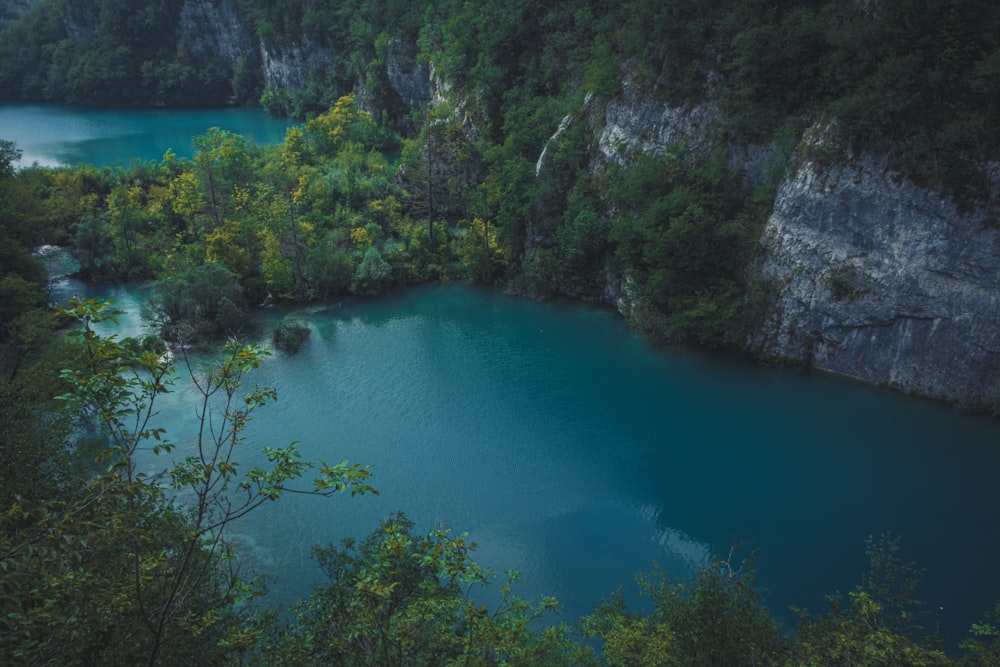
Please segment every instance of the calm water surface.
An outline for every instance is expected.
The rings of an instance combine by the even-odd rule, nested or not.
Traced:
[[[892,530],[904,537],[904,556],[929,569],[922,593],[954,641],[1000,596],[997,473],[1000,469],[999,424],[938,405],[823,376],[770,368],[680,348],[654,349],[626,329],[616,313],[577,305],[534,303],[460,285],[413,289],[373,301],[297,311],[263,310],[257,316],[263,332],[284,316],[304,318],[313,333],[300,355],[271,357],[255,380],[278,388],[279,400],[258,415],[244,465],[256,462],[254,450],[299,439],[305,458],[372,463],[380,496],[324,499],[288,497],[235,529],[257,563],[282,576],[274,591],[279,598],[296,599],[320,576],[308,556],[310,545],[368,533],[392,511],[403,508],[422,530],[437,525],[468,532],[479,545],[478,560],[493,569],[523,571],[522,596],[554,595],[565,604],[565,616],[576,618],[620,586],[634,592],[633,575],[659,563],[678,576],[733,548],[740,558],[756,550],[761,582],[779,615],[792,603],[820,610],[825,594],[853,589],[864,568],[863,544],[867,535]],[[162,417],[181,447],[190,439],[194,394],[181,386],[162,405]],[[137,290],[101,288],[129,310],[122,327],[135,333],[143,326]],[[62,294],[88,289],[63,281]]]
[[[21,166],[55,166],[84,163],[100,166],[125,166],[133,160],[145,161],[162,159],[168,149],[184,159],[193,155],[192,137],[203,134],[211,127],[217,127],[246,137],[262,144],[273,144],[283,141],[291,120],[269,118],[263,111],[255,109],[154,110],[123,110],[85,109],[63,105],[41,104],[0,104],[0,139],[14,141],[23,152]]]

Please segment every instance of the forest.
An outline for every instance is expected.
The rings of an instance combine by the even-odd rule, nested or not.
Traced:
[[[250,421],[275,398],[251,378],[269,350],[238,342],[254,306],[373,296],[393,287],[436,281],[473,281],[539,299],[559,295],[600,301],[609,264],[632,276],[645,305],[631,323],[660,339],[740,350],[760,313],[752,259],[781,174],[750,185],[726,168],[726,145],[769,144],[832,162],[861,147],[882,152],[910,179],[941,188],[962,205],[994,208],[987,170],[1000,151],[1000,5],[986,0],[777,1],[589,0],[404,3],[397,0],[232,0],[261,43],[274,47],[306,40],[335,54],[301,89],[269,86],[255,59],[228,61],[189,49],[180,35],[181,0],[139,3],[128,0],[0,1],[0,97],[6,101],[43,101],[114,107],[255,105],[302,120],[277,146],[261,146],[218,128],[194,138],[195,154],[121,168],[21,166],[18,145],[0,136],[0,654],[6,664],[221,664],[1000,665],[1000,605],[969,630],[958,652],[944,644],[918,594],[919,567],[904,558],[905,542],[889,534],[863,544],[870,566],[847,596],[831,596],[826,610],[795,610],[795,627],[782,626],[757,587],[751,555],[722,558],[683,582],[656,571],[639,577],[649,608],[630,609],[614,595],[583,619],[561,619],[557,600],[524,601],[515,595],[516,574],[500,582],[501,603],[486,609],[473,593],[495,579],[476,564],[470,536],[438,530],[423,534],[400,512],[363,539],[314,548],[325,582],[288,611],[267,608],[264,579],[242,568],[226,530],[243,516],[290,493],[336,496],[376,493],[377,481],[363,463],[303,462],[293,445],[267,451],[269,466],[243,471],[234,459]],[[711,100],[727,118],[707,154],[681,147],[661,157],[640,156],[632,168],[593,169],[586,123],[572,123],[555,144],[548,141],[563,118],[619,95],[627,82],[679,105]],[[138,340],[99,336],[92,325],[116,315],[107,304],[84,300],[52,307],[35,248],[49,243],[69,249],[86,280],[149,280],[157,286],[150,310],[160,335]],[[156,401],[176,374],[199,382],[202,419],[224,427],[204,430],[197,457],[165,462],[155,474],[136,471],[138,452],[171,453],[170,434],[150,425]],[[393,42],[411,43],[449,92],[416,109],[408,106],[388,81],[387,59]],[[201,375],[164,351],[189,346],[224,350],[216,367]],[[804,129],[818,118],[832,118],[836,151],[794,145]],[[302,332],[278,330],[273,347],[293,353]],[[542,177],[535,177],[539,152],[552,148]]]
[[[349,140],[367,155],[352,157],[309,131],[295,169],[273,168],[272,196],[252,192],[221,142],[211,159],[224,180],[209,187],[207,212],[219,238],[237,233],[229,188],[236,186],[270,202],[282,192],[291,218],[302,217],[311,232],[272,222],[270,246],[284,244],[267,277],[251,252],[252,275],[222,261],[253,293],[274,278],[273,297],[326,297],[344,287],[347,264],[327,245],[319,258],[318,238],[338,230],[330,245],[348,254],[358,248],[343,236],[347,230],[378,223],[368,264],[375,274],[352,287],[363,292],[382,283],[458,276],[499,283],[527,295],[600,299],[606,287],[605,267],[632,276],[642,308],[633,324],[665,339],[740,348],[759,311],[751,263],[755,243],[785,168],[801,157],[833,164],[859,150],[877,151],[915,182],[942,189],[964,207],[986,207],[988,221],[997,218],[988,170],[999,152],[1000,10],[989,0],[887,0],[863,2],[727,0],[607,3],[591,0],[551,3],[499,0],[474,5],[450,1],[413,3],[358,0],[343,3],[237,0],[231,3],[263,48],[301,47],[324,55],[324,65],[306,69],[302,87],[268,82],[253,52],[229,64],[195,45],[196,38],[180,29],[183,1],[162,0],[133,13],[129,0],[2,2],[0,53],[0,97],[9,101],[50,101],[102,106],[262,105],[273,113],[315,122],[349,96],[376,126]],[[544,178],[533,178],[537,159],[563,118],[595,113],[627,86],[676,105],[710,103],[724,114],[709,153],[679,150],[631,170],[595,169],[587,122],[572,123],[551,151]],[[398,45],[411,45],[416,63],[433,64],[434,86],[449,91],[420,106],[405,102],[389,79]],[[770,146],[774,159],[755,183],[745,183],[724,168],[731,146]],[[362,189],[341,199],[329,159],[337,151],[341,168],[364,175]],[[118,250],[113,264],[93,255],[90,268],[133,275],[160,270],[136,265]],[[822,118],[834,119],[823,146],[797,142],[805,129]],[[398,213],[426,226],[427,247],[398,224]],[[362,198],[381,208],[347,222],[345,206],[359,212]],[[360,164],[374,150],[386,158],[385,166]],[[392,264],[401,247],[417,261]],[[289,276],[277,278],[278,263],[292,261]],[[142,176],[164,188],[168,176]],[[671,261],[683,253],[683,269]]]

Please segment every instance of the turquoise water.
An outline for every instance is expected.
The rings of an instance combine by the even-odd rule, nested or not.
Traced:
[[[153,110],[123,110],[85,109],[63,105],[41,104],[1,104],[0,109],[0,139],[14,141],[23,152],[21,166],[58,166],[68,164],[88,163],[100,166],[126,166],[133,160],[145,161],[161,159],[169,148],[179,157],[190,158],[193,152],[191,137],[203,134],[210,128],[216,126],[263,144],[271,144],[283,141],[287,129],[292,123],[285,119],[270,118],[263,111],[255,109]]]
[[[263,333],[283,316],[303,317],[313,334],[300,355],[270,357],[254,380],[276,388],[280,398],[255,420],[245,466],[256,462],[259,447],[299,440],[305,458],[371,463],[379,496],[324,499],[289,497],[244,521],[235,531],[255,563],[281,575],[274,594],[284,600],[300,597],[320,575],[308,558],[309,546],[367,533],[396,508],[405,510],[422,529],[440,525],[467,532],[479,545],[477,560],[497,571],[520,570],[524,576],[518,591],[528,597],[555,595],[565,606],[566,618],[576,618],[620,586],[634,599],[633,575],[658,564],[681,577],[714,555],[744,557],[754,551],[769,604],[787,619],[789,603],[821,610],[825,594],[853,589],[863,573],[865,536],[890,529],[903,536],[904,555],[929,570],[921,593],[954,643],[999,596],[996,471],[1000,469],[999,424],[940,405],[821,375],[762,367],[748,361],[674,347],[657,350],[629,331],[614,312],[572,304],[520,301],[489,290],[447,285],[408,290],[376,300],[299,311],[263,310],[256,315]],[[183,450],[192,423],[193,393],[181,387],[161,405],[162,418]],[[122,325],[133,332],[141,329],[140,292],[119,288],[92,288],[115,297],[130,311]],[[82,285],[63,282],[56,295],[88,290]]]

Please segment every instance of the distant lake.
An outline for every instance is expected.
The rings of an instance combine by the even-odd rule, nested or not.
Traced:
[[[55,166],[85,163],[101,166],[126,166],[132,161],[159,161],[169,149],[179,157],[189,158],[193,156],[192,137],[203,134],[211,127],[217,127],[246,137],[260,144],[274,144],[283,141],[287,129],[295,123],[287,119],[272,118],[260,109],[149,110],[116,110],[90,109],[50,104],[0,104],[0,139],[14,141],[23,152],[20,166]]]
[[[288,601],[305,595],[321,574],[308,557],[311,545],[367,534],[395,509],[405,510],[421,530],[445,525],[479,543],[477,561],[499,572],[512,568],[525,574],[516,591],[531,599],[543,594],[557,596],[572,621],[619,587],[635,602],[633,575],[660,563],[670,575],[685,576],[714,556],[741,559],[756,551],[760,581],[775,612],[790,622],[790,603],[822,612],[825,594],[853,591],[865,570],[865,537],[891,530],[903,536],[903,556],[928,570],[920,594],[954,646],[1000,595],[1000,540],[995,521],[1000,512],[1000,425],[993,419],[820,374],[775,368],[682,347],[656,348],[629,330],[614,311],[571,303],[535,303],[468,286],[442,285],[400,291],[374,300],[291,309],[261,309],[255,315],[262,343],[278,319],[291,316],[308,323],[312,336],[300,355],[273,355],[251,380],[278,389],[279,400],[258,413],[245,451],[244,468],[260,463],[260,447],[300,440],[304,459],[372,463],[379,496],[323,499],[289,497],[240,523],[234,531],[255,562],[280,577],[273,594]],[[64,280],[56,285],[55,299],[77,293],[110,296],[128,313],[120,320],[124,333],[144,332],[142,290],[125,286],[90,286]],[[161,417],[182,453],[193,429],[194,395],[184,382],[161,402]]]

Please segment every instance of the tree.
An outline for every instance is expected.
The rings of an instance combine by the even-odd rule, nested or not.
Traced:
[[[13,177],[15,170],[15,164],[19,162],[23,154],[22,150],[18,148],[14,142],[7,140],[0,139],[0,180]]]
[[[328,496],[349,490],[352,494],[371,492],[368,470],[348,463],[315,465],[301,461],[295,445],[264,449],[269,463],[241,473],[239,457],[253,413],[276,397],[273,390],[257,387],[244,390],[245,376],[263,361],[264,349],[228,344],[221,362],[203,376],[187,368],[199,396],[197,439],[185,457],[154,472],[139,472],[138,459],[174,450],[163,428],[154,424],[156,399],[171,388],[174,368],[160,345],[98,337],[91,325],[112,316],[100,301],[74,301],[63,313],[83,321],[79,339],[86,363],[63,374],[72,390],[62,398],[84,418],[98,425],[107,440],[100,459],[105,468],[62,498],[33,501],[18,496],[0,515],[0,599],[5,600],[0,623],[0,655],[20,663],[123,664],[186,664],[218,662],[254,643],[237,610],[261,595],[260,582],[243,577],[233,547],[227,543],[227,530],[233,522],[289,492]],[[309,488],[295,485],[314,466],[318,474]],[[191,499],[182,507],[175,493]]]
[[[155,223],[153,215],[148,206],[147,194],[139,185],[123,183],[114,188],[107,198],[109,234],[115,249],[115,257],[118,269],[127,277],[134,277],[149,274],[157,256],[152,253],[144,253],[144,249],[149,247]]]
[[[858,587],[848,595],[847,603],[839,596],[828,596],[829,610],[821,616],[812,616],[799,609],[801,620],[789,665],[857,665],[861,666],[902,665],[919,667],[950,664],[939,644],[939,639],[922,628],[921,603],[915,597],[922,572],[912,563],[904,563],[899,556],[900,538],[884,533],[879,538],[869,537],[865,549],[870,566]]]
[[[339,98],[330,109],[307,122],[302,137],[306,146],[318,156],[333,157],[345,146],[350,143],[373,148],[382,148],[378,129],[369,113],[358,108],[355,104],[352,96],[348,95]]]
[[[633,316],[636,324],[666,338],[693,340],[706,345],[739,345],[745,328],[741,309],[748,262],[766,216],[755,193],[748,191],[718,157],[703,161],[681,149],[663,159],[641,158],[636,166],[620,174],[612,174],[611,196],[619,211],[609,237],[615,245],[615,262],[633,276],[651,313],[645,322]]]
[[[168,204],[179,233],[183,233],[187,242],[193,242],[198,240],[204,232],[204,225],[200,219],[205,210],[204,191],[197,175],[192,171],[185,170],[171,180],[168,187],[167,198]],[[212,172],[211,164],[204,167],[208,173]]]
[[[366,248],[355,273],[356,291],[363,294],[373,294],[378,292],[388,279],[391,273],[391,267],[383,258],[377,247],[371,245]]]
[[[535,621],[555,610],[555,600],[545,599],[536,607],[513,597],[510,580],[503,586],[501,606],[492,612],[472,600],[472,590],[486,584],[489,577],[471,558],[475,545],[464,535],[455,536],[444,530],[433,530],[424,535],[414,534],[412,521],[397,512],[360,543],[346,538],[338,548],[332,545],[315,549],[313,554],[329,580],[296,608],[295,618],[285,627],[277,629],[265,647],[265,656],[278,664],[423,665],[568,665],[589,663],[590,651],[574,644],[565,625],[536,630]]]
[[[211,263],[216,263],[224,267],[234,276],[239,276],[244,283],[256,275],[260,264],[260,235],[255,233],[249,224],[241,223],[234,220],[226,220],[223,224],[205,235],[205,259]]]
[[[272,334],[272,340],[276,349],[288,354],[297,354],[309,338],[311,332],[310,328],[302,321],[285,319],[277,324]]]
[[[209,211],[215,226],[220,226],[228,210],[227,205],[235,187],[245,187],[251,174],[249,148],[245,137],[213,126],[206,134],[192,138],[195,151],[194,162],[203,179]]]
[[[40,262],[33,257],[30,249],[42,241],[46,215],[42,203],[43,194],[49,186],[47,172],[37,169],[16,171],[14,167],[22,153],[13,142],[0,140],[0,278],[9,274],[16,274],[26,280],[34,282],[45,282],[45,271]]]
[[[263,229],[260,234],[262,243],[261,259],[263,274],[267,289],[268,298],[275,296],[282,298],[288,298],[292,296],[295,285],[293,266],[293,261],[284,255],[280,238],[270,229]]]
[[[69,250],[80,264],[80,272],[83,276],[90,277],[99,276],[102,271],[109,269],[114,257],[115,245],[110,235],[110,226],[106,214],[96,214],[88,212],[81,216],[71,227],[70,245]]]
[[[51,335],[52,321],[42,309],[45,304],[45,295],[40,285],[29,281],[14,273],[0,277],[0,375],[12,378],[17,374],[26,358],[39,348],[45,347],[45,337]]]
[[[328,235],[317,239],[310,247],[307,256],[307,273],[311,298],[324,299],[338,295],[345,294],[349,291],[354,273],[354,264],[349,254],[339,249]]]
[[[492,282],[494,274],[503,268],[503,254],[496,237],[495,230],[490,228],[488,219],[476,218],[467,223],[462,236],[458,244],[457,253],[469,278],[487,283]]]
[[[0,345],[0,442],[0,508],[9,508],[18,497],[30,503],[57,497],[75,484],[80,475],[92,467],[86,460],[69,458],[66,453],[84,449],[79,443],[81,431],[77,431],[77,443],[71,436],[73,424],[72,417],[54,397],[66,391],[66,386],[60,381],[59,370],[78,361],[73,349],[53,334],[57,324],[47,308],[32,308],[18,315],[3,332],[5,339]],[[44,298],[41,290],[37,290],[38,298]]]
[[[420,135],[416,141],[409,142],[404,146],[403,161],[405,166],[399,174],[407,194],[410,213],[416,218],[425,220],[427,224],[428,248],[431,253],[435,253],[434,225],[443,218],[457,219],[465,216],[469,199],[482,179],[480,159],[478,153],[450,105],[442,103],[430,110]]]
[[[668,625],[657,621],[646,615],[627,611],[622,595],[618,593],[600,605],[593,614],[584,618],[580,624],[585,637],[599,638],[602,642],[601,648],[605,663],[610,667],[671,667],[683,663],[676,650],[676,637]]]
[[[642,594],[652,599],[653,609],[649,614],[628,613],[619,593],[603,604],[591,615],[582,620],[584,636],[600,638],[603,642],[604,657],[609,665],[676,665],[712,667],[716,665],[747,666],[779,664],[785,652],[779,626],[763,604],[751,558],[734,567],[731,554],[729,560],[715,560],[695,572],[689,581],[669,582],[662,570],[638,578]]]
[[[219,264],[209,262],[186,270],[179,278],[160,282],[158,293],[151,298],[150,305],[164,337],[170,340],[191,343],[203,343],[207,340],[217,339],[235,335],[248,323],[248,310],[242,289],[233,276]]]
[[[982,621],[973,624],[970,630],[971,636],[961,643],[961,647],[967,651],[967,658],[966,663],[970,665],[994,666],[1000,664],[1000,615],[1000,602],[998,602]]]

